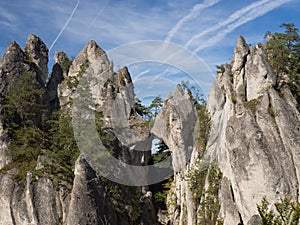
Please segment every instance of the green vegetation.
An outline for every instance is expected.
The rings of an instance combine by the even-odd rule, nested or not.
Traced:
[[[278,76],[276,88],[280,90],[281,86],[285,84],[289,85],[293,94],[298,102],[298,110],[300,107],[300,38],[298,30],[293,23],[283,23],[280,27],[284,29],[283,33],[274,32],[276,33],[267,32],[265,36],[267,40],[265,46],[265,50],[269,61],[273,69]]]
[[[221,74],[225,72],[225,68],[224,64],[220,64],[222,65],[216,65],[218,75],[220,73]]]
[[[162,185],[162,190],[160,191],[155,193],[153,197],[155,203],[157,203],[161,205],[165,205],[167,201],[167,197],[170,192],[172,185],[173,181],[173,177],[171,177],[165,181]]]
[[[111,181],[104,178],[102,178],[103,185],[105,186],[106,190],[112,201],[112,204],[116,212],[122,217],[127,217],[131,223],[132,224],[137,224],[139,218],[140,218],[142,211],[142,206],[143,202],[141,201],[142,195],[142,193],[139,187],[129,186],[119,184]],[[125,207],[125,206],[129,206],[130,207]]]
[[[297,225],[299,224],[300,212],[300,206],[299,202],[292,201],[292,197],[286,197],[282,199],[281,200],[281,201],[274,204],[276,210],[275,212],[271,209],[270,208],[269,203],[266,198],[267,197],[264,197],[260,205],[257,205],[257,208],[262,221],[262,225]]]
[[[1,111],[1,118],[4,122],[5,129],[6,129],[10,138],[9,154],[12,158],[13,162],[4,169],[8,169],[12,167],[17,167],[20,171],[14,176],[18,180],[26,176],[27,171],[33,169],[38,156],[40,155],[42,151],[46,146],[46,137],[43,131],[42,132],[43,127],[45,108],[42,102],[42,97],[45,91],[38,85],[35,73],[29,72],[23,74],[11,88],[8,95],[1,99],[2,104]]]
[[[161,109],[163,105],[163,101],[161,97],[160,96],[156,96],[152,101],[150,105],[148,106],[143,105],[140,99],[136,97],[135,100],[134,108],[133,108],[135,113],[136,113],[140,116],[145,120],[149,122],[154,120],[157,115]]]
[[[66,172],[69,176],[73,177],[73,173],[72,170],[74,166],[75,162],[79,155],[79,150],[74,137],[74,133],[72,125],[71,117],[69,113],[59,110],[52,113],[50,120],[48,122],[48,128],[46,132],[48,136],[49,148],[50,151],[46,151],[45,154],[50,158],[54,160],[55,166],[47,164],[45,164],[51,168],[50,174],[58,174],[61,172]]]
[[[133,108],[135,112],[136,113],[140,116],[145,119],[148,117],[150,112],[149,111],[148,107],[147,107],[144,105],[142,103],[140,99],[136,97],[135,99],[134,108]]]
[[[259,104],[261,100],[261,97],[258,97],[260,98],[249,100],[251,101],[244,102],[244,104],[245,108],[249,109],[253,114],[255,114],[257,107]]]
[[[62,58],[61,63],[61,67],[64,72],[68,73],[69,71],[69,69],[72,64],[73,60],[70,60],[66,55]]]
[[[211,165],[208,172],[208,187],[205,192],[204,195],[201,200],[200,205],[201,206],[199,211],[198,212],[200,219],[197,224],[206,224],[208,225],[223,224],[223,223],[218,217],[220,209],[220,205],[218,196],[221,184],[222,174],[218,167],[215,165]]]
[[[186,178],[189,182],[190,189],[193,193],[193,199],[196,205],[200,206],[198,211],[199,219],[196,224],[207,224],[209,225],[222,224],[222,221],[218,217],[220,209],[219,198],[218,198],[220,186],[221,185],[222,173],[216,165],[205,165],[200,168],[196,168],[192,169]],[[208,187],[204,186],[208,183]],[[197,164],[200,166],[202,165],[199,163]]]
[[[205,184],[208,171],[208,165],[205,165],[201,167],[203,168],[194,168],[191,170],[189,172],[186,178],[187,181],[189,181],[189,186],[193,193],[193,201],[198,205],[199,205],[205,191]],[[201,166],[200,163],[200,159],[197,163],[197,166]]]
[[[156,144],[157,148],[157,150],[153,155],[152,153],[152,158],[153,164],[159,163],[160,162],[164,160],[171,155],[171,153],[168,146],[165,144],[163,140],[161,140]]]
[[[79,155],[79,151],[74,137],[70,111],[61,112],[60,110],[54,112],[50,115],[46,109],[46,105],[43,103],[44,89],[38,82],[36,76],[33,72],[28,72],[21,75],[16,82],[10,89],[9,93],[1,99],[1,118],[10,138],[10,142],[8,154],[12,157],[12,162],[2,169],[7,170],[13,168],[17,168],[17,172],[14,174],[14,178],[19,181],[25,178],[28,171],[39,176],[47,177],[52,179],[57,183],[61,180],[67,180],[71,182],[74,175],[72,170],[74,166],[75,161]],[[36,170],[37,161],[39,156],[44,156],[40,158],[41,169]],[[81,66],[82,70],[87,66]]]
[[[199,151],[198,160],[195,167],[191,169],[185,179],[189,182],[189,187],[193,194],[193,200],[197,207],[199,205],[198,215],[199,215],[198,219],[197,224],[208,224],[206,225],[224,224],[218,217],[220,209],[219,198],[218,198],[220,186],[221,185],[222,173],[216,165],[210,165],[202,159],[205,153],[211,123],[210,116],[206,108],[206,102],[204,98],[200,93],[194,86],[190,86],[189,82],[182,81],[181,85],[184,91],[189,91],[191,98],[194,102],[197,111],[199,128],[198,133],[197,146]],[[220,66],[220,71],[225,67]]]
[[[69,89],[72,89],[77,87],[81,78],[82,78],[83,74],[85,73],[89,66],[89,62],[87,58],[80,66],[80,69],[77,75],[75,76],[69,76],[67,79],[67,85]],[[68,66],[68,62],[67,59],[65,64]]]
[[[151,103],[148,108],[150,112],[151,116],[151,119],[155,118],[159,112],[163,105],[163,102],[161,97],[160,96],[156,96],[158,97],[155,97]]]

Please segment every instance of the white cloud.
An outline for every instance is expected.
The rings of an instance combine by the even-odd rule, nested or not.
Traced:
[[[236,21],[232,23],[227,25],[224,29],[220,31],[214,36],[207,41],[206,42],[202,42],[194,51],[196,53],[203,49],[213,45],[218,42],[222,39],[229,33],[236,29],[238,27],[258,17],[262,16],[272,10],[288,2],[292,1],[294,0],[275,0],[271,1],[267,1],[261,6],[257,6],[253,8],[245,14],[240,14],[240,18]]]
[[[172,38],[185,23],[190,20],[198,16],[201,11],[213,6],[214,5],[221,1],[222,0],[204,0],[204,2],[202,3],[196,4],[190,11],[187,15],[186,15],[180,20],[177,23],[168,33],[167,37],[165,39],[166,42],[170,42]]]
[[[51,50],[55,44],[58,39],[59,39],[61,35],[64,31],[73,17],[73,16],[77,9],[80,3],[80,0],[78,0],[77,3],[71,13],[71,14],[62,28],[52,43],[49,48],[49,51],[51,51]]]
[[[190,46],[195,40],[208,34],[212,32],[214,32],[227,25],[237,20],[241,17],[245,15],[245,13],[249,12],[249,11],[261,6],[266,3],[271,1],[273,0],[260,0],[255,2],[254,2],[241,9],[236,11],[229,16],[228,18],[221,22],[213,26],[208,28],[193,36],[185,45],[185,47],[190,47]]]
[[[11,29],[15,29],[16,28],[15,23],[17,19],[15,15],[0,7],[0,25],[4,26]]]

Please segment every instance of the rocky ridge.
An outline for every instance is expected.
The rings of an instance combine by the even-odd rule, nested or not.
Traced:
[[[36,35],[30,35],[23,51],[15,41],[10,44],[0,63],[0,97],[8,94],[11,86],[26,72],[34,73],[36,80],[40,87],[45,89],[44,103],[51,112],[59,108],[68,112],[72,98],[76,98],[76,87],[82,78],[89,81],[88,87],[91,93],[96,111],[103,113],[104,127],[114,134],[113,148],[118,152],[117,157],[127,163],[134,165],[147,165],[150,158],[151,143],[154,137],[162,139],[171,151],[174,176],[166,202],[166,209],[155,208],[149,187],[144,187],[138,192],[141,196],[139,200],[140,213],[136,214],[137,209],[114,198],[113,194],[109,193],[107,183],[97,175],[93,168],[82,155],[76,160],[72,182],[68,182],[68,178],[58,184],[48,177],[39,176],[29,171],[23,183],[13,180],[14,168],[0,172],[0,217],[4,224],[102,224],[125,225],[131,223],[129,216],[135,217],[134,224],[162,224],[185,225],[203,224],[208,214],[215,223],[222,221],[224,225],[243,224],[253,225],[262,224],[256,207],[265,196],[272,205],[286,195],[299,196],[299,157],[300,115],[294,98],[288,86],[284,84],[279,91],[275,85],[280,82],[277,74],[273,72],[267,61],[262,45],[258,44],[250,49],[243,37],[239,37],[232,62],[221,68],[209,94],[206,107],[211,118],[209,135],[205,149],[197,144],[201,122],[198,117],[198,112],[188,91],[184,92],[180,86],[176,87],[174,94],[165,100],[163,108],[156,118],[151,131],[144,120],[134,114],[134,98],[133,85],[127,67],[114,73],[112,62],[107,58],[106,54],[94,41],[90,41],[72,62],[63,51],[55,53],[55,62],[49,81],[45,87],[45,77],[47,73],[48,51],[46,45]],[[5,124],[0,120],[0,169],[12,161],[7,153],[10,141],[4,128]],[[37,168],[41,168],[43,157],[38,157]],[[126,213],[120,214],[118,207],[122,207]],[[214,204],[207,204],[209,199]],[[122,130],[113,129],[119,126]]]
[[[175,170],[174,179],[171,190],[168,196],[168,219],[163,216],[163,224],[203,224],[208,211],[216,210],[215,224],[219,222],[226,225],[239,224],[257,225],[261,223],[257,207],[265,196],[271,205],[288,195],[297,197],[299,192],[299,153],[300,119],[297,104],[288,86],[284,85],[280,90],[276,89],[276,84],[280,82],[278,75],[274,73],[267,61],[263,47],[260,43],[250,49],[243,37],[239,36],[232,62],[221,67],[218,75],[211,89],[207,102],[207,109],[211,119],[210,131],[204,155],[199,158],[201,150],[191,138],[195,133],[193,129],[196,119],[191,113],[193,106],[192,102],[188,104],[182,103],[183,99],[188,99],[177,88],[174,94],[176,96],[182,95],[173,104],[167,99],[162,110],[156,120],[152,132],[165,141],[172,151],[173,165]],[[219,178],[215,185],[218,189],[217,193],[211,200],[220,205],[207,205],[206,200],[210,188],[209,174],[211,169],[205,170],[207,164],[216,166],[220,169]],[[197,187],[202,194],[199,202],[195,201],[195,195],[200,192],[193,191],[193,186],[188,174],[198,171],[197,175],[194,179],[199,178],[204,171],[204,184],[198,183]],[[191,129],[185,135],[182,135],[185,126]],[[192,152],[188,150],[188,146],[192,148]],[[184,111],[184,114],[177,113]]]
[[[125,216],[115,209],[120,202],[113,202],[109,195],[106,187],[93,169],[81,155],[75,163],[74,180],[71,184],[68,177],[63,178],[58,184],[51,178],[28,171],[26,179],[22,181],[16,181],[13,177],[15,169],[6,169],[1,172],[0,218],[3,224],[83,224],[116,224],[125,225],[130,223],[130,215],[142,215],[135,218],[135,223],[144,224],[157,224],[153,204],[149,197],[144,197],[140,204],[141,212],[134,212],[134,208],[129,205],[122,205]],[[68,111],[70,102],[74,96],[77,83],[81,77],[91,77],[90,89],[97,106],[97,111],[103,112],[105,125],[109,129],[114,116],[112,109],[118,102],[122,104],[118,111],[123,116],[133,125],[140,122],[138,118],[132,117],[131,111],[133,104],[133,88],[131,79],[127,68],[121,69],[118,73],[114,73],[112,62],[108,60],[105,52],[93,41],[89,42],[73,61],[69,60],[64,52],[55,53],[55,62],[50,79],[46,86],[44,82],[47,75],[48,49],[39,37],[30,34],[23,51],[15,41],[10,44],[0,64],[0,81],[1,96],[7,95],[11,86],[13,86],[18,78],[27,72],[34,73],[37,81],[45,91],[44,104],[48,105],[50,113],[60,108]],[[128,142],[132,144],[128,147],[120,142],[116,134],[114,146],[119,153],[118,157],[127,162],[132,162],[139,166],[148,157],[151,144],[149,131],[144,130],[143,135],[137,136],[131,135]],[[9,139],[1,122],[0,164],[1,168],[10,163],[10,158],[8,153]],[[36,169],[42,169],[45,160],[51,163],[49,158],[39,157]],[[131,154],[137,148],[144,148],[149,151],[138,154]],[[140,190],[141,196],[145,193]],[[138,125],[135,129],[141,129]]]
[[[207,103],[207,107],[210,114],[212,122],[210,136],[208,140],[207,151],[212,161],[216,161],[223,173],[222,186],[220,194],[221,202],[221,214],[224,219],[224,224],[257,224],[251,223],[258,214],[256,206],[265,195],[272,204],[287,195],[292,196],[297,196],[299,192],[299,155],[298,150],[300,149],[299,136],[300,119],[295,100],[288,86],[283,86],[280,93],[275,88],[277,77],[268,64],[262,45],[257,45],[250,49],[243,38],[239,37],[234,53],[234,60],[226,66],[224,71],[220,73],[212,87]]]

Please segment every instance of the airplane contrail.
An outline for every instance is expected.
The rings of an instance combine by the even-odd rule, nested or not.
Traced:
[[[89,24],[90,27],[94,25],[97,20],[104,10],[110,1],[111,0],[109,0],[105,1],[102,5],[101,10],[99,10],[92,22]]]
[[[207,34],[215,31],[239,19],[243,16],[248,12],[268,2],[270,2],[273,0],[261,0],[254,2],[236,11],[232,14],[225,20],[211,27],[206,29],[199,33],[193,36],[185,45],[186,48],[190,47],[193,42],[197,39]]]
[[[229,33],[236,29],[238,27],[258,17],[262,16],[272,10],[288,2],[292,1],[294,0],[272,0],[274,1],[270,1],[263,6],[258,8],[258,7],[253,8],[244,15],[238,19],[238,20],[233,23],[229,24],[226,29],[224,29],[215,36],[202,44],[196,48],[193,52],[196,53],[203,49],[212,45],[218,42],[223,38]]]
[[[170,42],[172,38],[175,34],[184,24],[185,23],[191,19],[192,19],[198,16],[198,15],[201,11],[214,5],[221,1],[222,0],[204,0],[203,3],[196,4],[190,11],[187,15],[186,15],[180,20],[177,23],[168,33],[167,37],[165,39],[166,42]]]
[[[74,8],[71,14],[66,22],[58,34],[53,42],[49,48],[49,53],[53,47],[64,31],[68,25],[77,9],[79,5],[81,0],[78,0],[77,3]]]

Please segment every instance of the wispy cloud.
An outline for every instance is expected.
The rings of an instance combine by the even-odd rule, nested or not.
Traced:
[[[70,16],[60,31],[53,42],[52,43],[49,48],[49,51],[51,51],[51,50],[64,31],[68,25],[71,20],[72,20],[73,16],[77,9],[80,3],[80,0],[78,0],[77,3],[72,11],[71,15]]]
[[[180,28],[182,28],[185,23],[190,20],[198,16],[201,11],[213,6],[214,5],[221,1],[222,0],[204,0],[204,2],[202,3],[196,4],[190,11],[187,15],[186,15],[180,20],[177,23],[168,33],[167,37],[165,39],[166,42],[170,42],[173,37],[177,32]]]
[[[189,48],[191,44],[196,40],[212,32],[216,31],[225,26],[231,23],[232,23],[240,18],[245,15],[245,13],[249,12],[249,11],[261,6],[262,5],[268,2],[270,2],[273,0],[261,0],[254,2],[241,9],[236,11],[229,16],[228,18],[221,22],[215,25],[210,27],[195,35],[185,44],[185,47]]]
[[[259,17],[264,15],[270,11],[286,3],[293,1],[294,0],[275,0],[271,1],[264,1],[263,5],[259,4],[255,7],[251,7],[251,9],[246,11],[246,14],[240,13],[236,15],[237,19],[239,14],[240,18],[238,19],[232,23],[227,25],[227,26],[216,35],[212,38],[205,42],[202,42],[200,46],[199,46],[193,51],[196,53],[203,49],[211,46],[215,44],[225,37],[226,35],[234,30],[238,27],[242,25]]]
[[[9,28],[11,28],[15,27],[16,16],[11,13],[8,12],[4,9],[0,7],[0,24]]]

